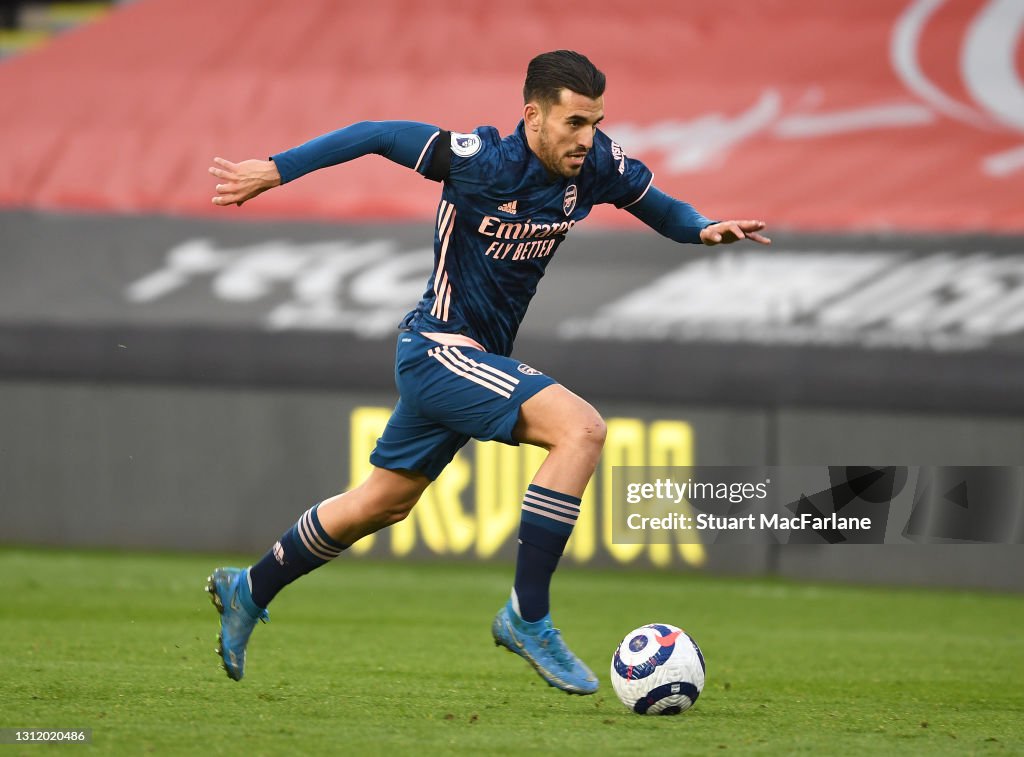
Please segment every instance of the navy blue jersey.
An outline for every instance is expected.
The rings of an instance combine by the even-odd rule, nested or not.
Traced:
[[[284,184],[312,171],[375,152],[444,184],[434,228],[434,268],[421,301],[399,327],[417,332],[463,335],[491,352],[508,356],[521,321],[554,252],[574,225],[585,218],[595,204],[609,203],[628,210],[659,233],[677,242],[700,243],[700,230],[712,222],[687,203],[669,197],[651,185],[653,175],[643,163],[626,157],[620,147],[598,129],[579,174],[574,178],[552,177],[528,146],[522,121],[514,133],[502,139],[495,128],[485,125],[468,134],[453,133],[440,144],[441,135],[450,134],[432,125],[409,121],[359,122],[273,156]]]
[[[460,334],[474,339],[490,352],[507,355],[546,267],[566,234],[600,202],[625,207],[638,201],[650,187],[653,174],[643,163],[627,158],[618,145],[598,129],[579,175],[571,178],[552,177],[528,146],[522,121],[514,133],[502,139],[495,128],[483,125],[470,134],[451,133],[451,145],[431,145],[431,155],[424,155],[417,169],[425,173],[434,149],[451,149],[451,162],[435,221],[434,270],[419,305],[404,319],[402,327],[416,331]]]

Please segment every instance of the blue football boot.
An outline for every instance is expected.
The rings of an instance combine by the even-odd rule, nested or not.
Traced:
[[[208,579],[206,588],[214,605],[221,616],[221,629],[218,635],[218,647],[216,651],[222,660],[222,666],[229,677],[236,681],[242,679],[244,673],[247,643],[257,621],[269,622],[268,610],[256,606],[252,599],[248,584],[247,570],[233,567],[216,568]]]
[[[550,614],[538,621],[530,623],[523,620],[513,608],[510,600],[497,614],[492,625],[492,634],[496,645],[504,647],[525,659],[549,685],[572,694],[586,695],[596,692],[599,684],[596,676],[565,644],[558,629],[553,627]]]

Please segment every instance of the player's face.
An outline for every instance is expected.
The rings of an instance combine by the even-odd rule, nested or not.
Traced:
[[[604,119],[603,96],[593,99],[562,88],[560,101],[546,107],[530,104],[526,105],[526,119],[529,135],[532,130],[534,138],[530,145],[551,175],[571,178],[579,175],[586,155],[592,147],[597,125]]]

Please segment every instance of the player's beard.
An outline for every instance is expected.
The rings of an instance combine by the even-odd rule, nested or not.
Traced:
[[[577,150],[562,153],[554,146],[549,138],[546,126],[542,126],[538,135],[538,144],[539,152],[538,157],[549,173],[562,178],[572,178],[578,176],[582,167],[571,167],[564,164],[564,159],[572,155],[586,155]]]

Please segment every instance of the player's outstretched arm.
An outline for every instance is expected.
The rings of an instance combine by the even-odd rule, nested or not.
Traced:
[[[758,220],[730,220],[714,223],[702,229],[700,233],[700,239],[703,244],[710,246],[721,244],[727,244],[744,239],[749,239],[761,244],[771,244],[771,239],[760,233],[765,227],[765,222]]]
[[[213,204],[225,206],[234,204],[240,206],[245,202],[268,190],[281,184],[281,176],[275,163],[271,160],[248,159],[237,164],[219,157],[215,157],[213,161],[215,165],[209,168],[209,172],[220,180],[215,189],[217,193],[212,199]]]
[[[209,171],[223,182],[217,185],[217,194],[213,199],[214,205],[240,205],[267,190],[294,180],[313,171],[346,162],[368,154],[378,154],[394,162],[430,176],[426,169],[430,164],[427,148],[436,144],[440,131],[436,126],[410,121],[363,121],[317,137],[303,144],[272,156],[270,160],[247,160],[236,164],[217,157]]]
[[[757,220],[739,220],[713,221],[704,217],[691,205],[670,196],[650,185],[638,201],[625,206],[628,211],[660,234],[678,242],[710,245],[727,244],[747,238],[762,244],[770,244],[771,240],[759,232],[765,228],[764,222]]]

